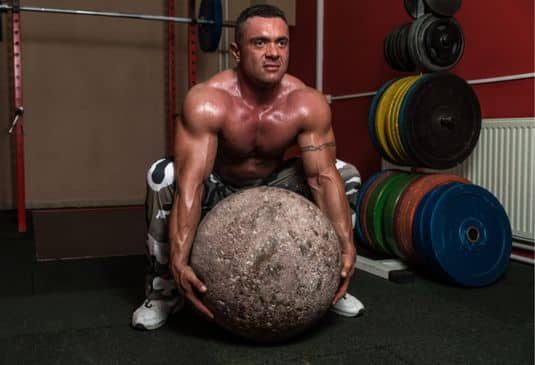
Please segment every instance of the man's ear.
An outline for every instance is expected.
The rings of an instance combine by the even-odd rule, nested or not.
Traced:
[[[240,52],[238,44],[235,42],[231,42],[230,46],[230,50],[232,55],[234,59],[237,64],[240,62]]]

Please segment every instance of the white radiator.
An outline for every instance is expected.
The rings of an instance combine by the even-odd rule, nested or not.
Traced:
[[[479,141],[471,155],[460,165],[453,169],[438,171],[464,176],[474,183],[487,189],[497,197],[504,207],[510,219],[514,238],[533,242],[535,237],[534,195],[535,133],[535,118],[509,118],[507,119],[484,119]],[[396,167],[383,160],[383,168]]]

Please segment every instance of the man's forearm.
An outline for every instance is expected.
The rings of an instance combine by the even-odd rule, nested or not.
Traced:
[[[332,223],[342,245],[353,245],[353,237],[350,210],[343,184],[337,172],[334,168],[332,170],[309,179],[309,185],[316,203]]]
[[[189,204],[187,202],[184,195],[177,193],[172,209],[170,217],[169,232],[171,256],[183,264],[188,264],[191,249],[200,219],[201,211],[201,207],[202,187],[196,191]]]

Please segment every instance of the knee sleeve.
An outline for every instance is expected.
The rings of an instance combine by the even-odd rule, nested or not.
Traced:
[[[147,184],[152,190],[157,192],[164,188],[174,184],[175,178],[174,164],[172,159],[166,158],[157,161],[152,164],[147,173]]]
[[[167,231],[168,217],[171,213],[172,205],[175,193],[175,173],[173,160],[166,158],[159,160],[152,164],[147,173],[146,217],[147,225],[149,234],[156,240],[160,242],[168,242]]]
[[[357,199],[358,191],[361,185],[361,179],[360,174],[356,167],[350,164],[340,160],[336,160],[336,167],[339,172],[344,184],[345,193],[351,210],[352,225],[355,226],[356,219],[356,215],[354,211]]]
[[[339,172],[342,179],[344,183],[344,187],[347,195],[356,194],[361,185],[361,179],[360,174],[356,167],[351,164],[345,162],[340,160],[336,160],[336,167]]]

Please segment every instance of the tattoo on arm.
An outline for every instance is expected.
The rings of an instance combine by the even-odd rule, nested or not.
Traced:
[[[313,145],[303,146],[301,149],[302,152],[309,152],[320,151],[327,148],[335,148],[335,143],[331,141],[329,142],[327,142],[320,145]]]

